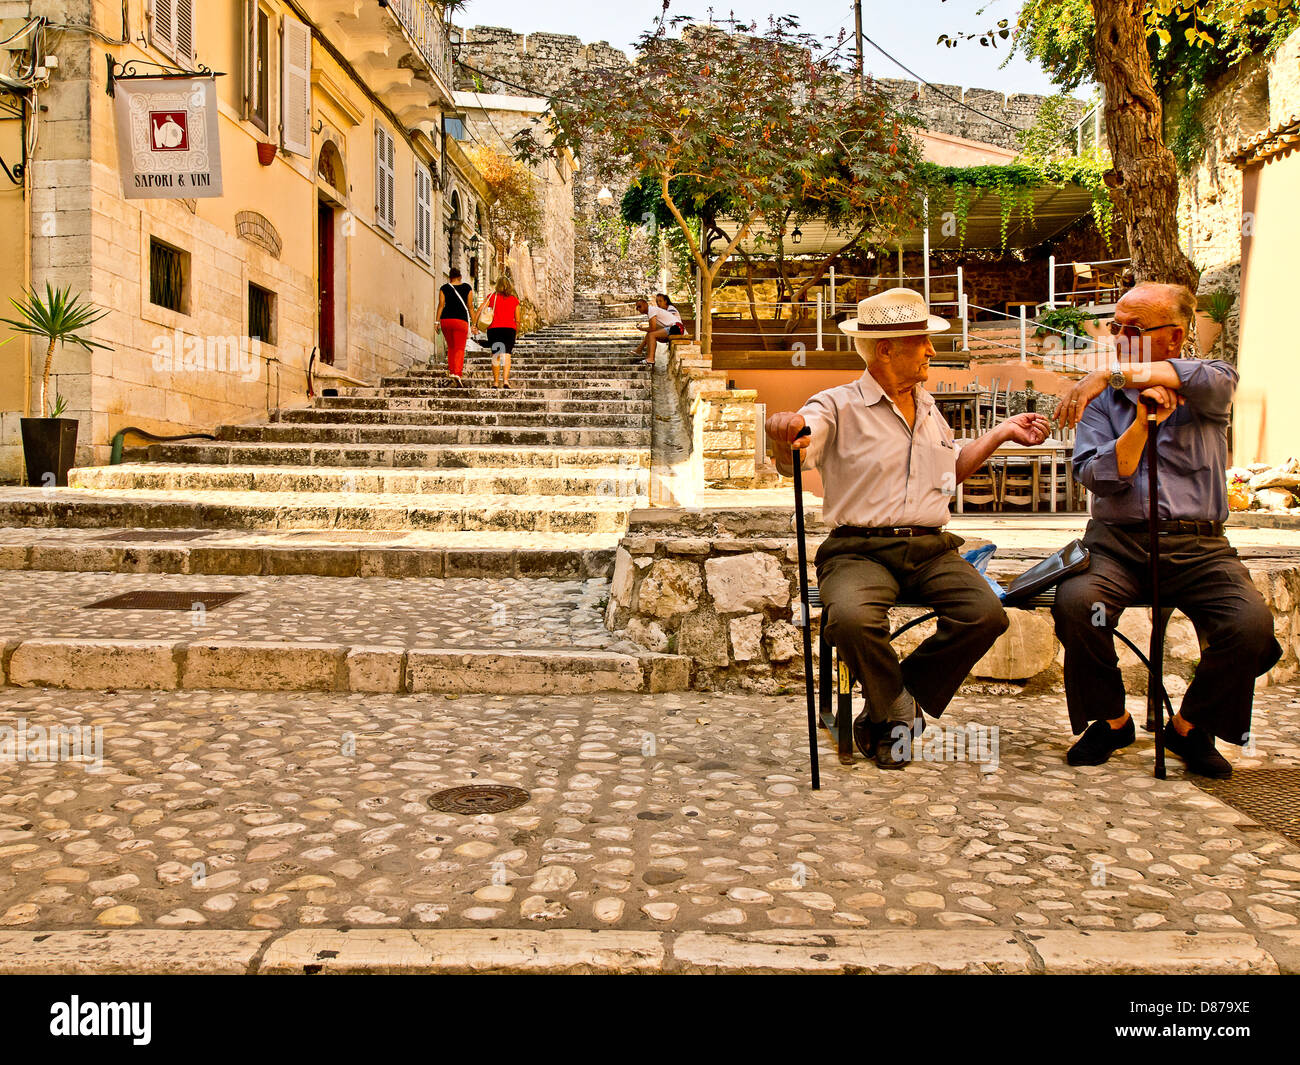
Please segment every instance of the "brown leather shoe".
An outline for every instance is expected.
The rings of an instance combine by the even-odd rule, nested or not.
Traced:
[[[875,728],[874,759],[879,768],[892,770],[905,768],[912,759],[912,722],[885,722]]]

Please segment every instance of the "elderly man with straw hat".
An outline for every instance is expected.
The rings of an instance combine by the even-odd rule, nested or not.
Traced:
[[[934,350],[930,335],[948,330],[947,321],[931,315],[920,293],[899,287],[860,301],[856,319],[842,323],[868,368],[858,380],[815,394],[799,411],[775,413],[765,423],[770,450],[782,474],[793,472],[791,446],[802,449],[802,462],[820,470],[824,491],[823,518],[832,529],[815,558],[825,631],[865,693],[866,706],[853,725],[856,746],[883,769],[901,769],[910,759],[910,739],[924,729],[923,711],[938,718],[969,671],[1008,626],[1007,615],[986,580],[955,551],[964,541],[944,529],[957,484],[982,466],[996,448],[1007,441],[1035,446],[1048,436],[1047,418],[1031,412],[1014,416],[959,450],[931,395],[922,388]],[[890,645],[888,611],[902,597],[939,611],[937,630],[901,663]]]

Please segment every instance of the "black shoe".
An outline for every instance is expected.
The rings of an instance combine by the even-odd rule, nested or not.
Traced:
[[[901,770],[911,761],[912,747],[911,725],[907,721],[882,723],[875,728],[874,760],[880,769]]]
[[[1170,723],[1166,723],[1163,732],[1165,749],[1182,759],[1189,773],[1220,779],[1232,776],[1232,765],[1217,751],[1212,737],[1205,730],[1194,727],[1184,737]]]
[[[855,744],[864,757],[870,759],[874,758],[873,724],[870,720],[868,708],[864,707],[864,709],[853,722],[853,735]]]
[[[1099,720],[1090,725],[1079,740],[1072,746],[1067,754],[1067,763],[1072,766],[1099,765],[1107,761],[1112,753],[1134,742],[1135,738],[1135,728],[1131,715],[1124,725],[1117,729],[1113,729],[1106,720]]]

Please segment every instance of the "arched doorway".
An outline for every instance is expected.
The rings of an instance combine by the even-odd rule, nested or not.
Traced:
[[[337,144],[330,138],[321,147],[317,165],[318,210],[317,229],[318,251],[317,275],[318,295],[317,333],[320,362],[342,368],[346,365],[346,245],[344,227],[348,224],[346,206],[348,200],[344,161]]]

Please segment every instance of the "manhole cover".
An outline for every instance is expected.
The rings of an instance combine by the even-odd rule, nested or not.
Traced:
[[[1237,769],[1231,778],[1224,780],[1191,779],[1205,791],[1250,817],[1262,825],[1300,844],[1300,768]]]
[[[84,605],[86,609],[184,610],[192,610],[196,604],[201,604],[205,610],[220,606],[232,599],[245,594],[241,592],[185,590],[175,591],[163,591],[143,590],[123,594],[90,604]]]
[[[468,814],[479,814],[505,812],[526,804],[530,798],[530,793],[517,787],[492,785],[472,785],[446,789],[432,794],[426,802],[431,808],[442,812]]]
[[[210,535],[210,531],[202,530],[129,530],[110,533],[92,538],[97,541],[123,541],[146,542],[186,541]]]

